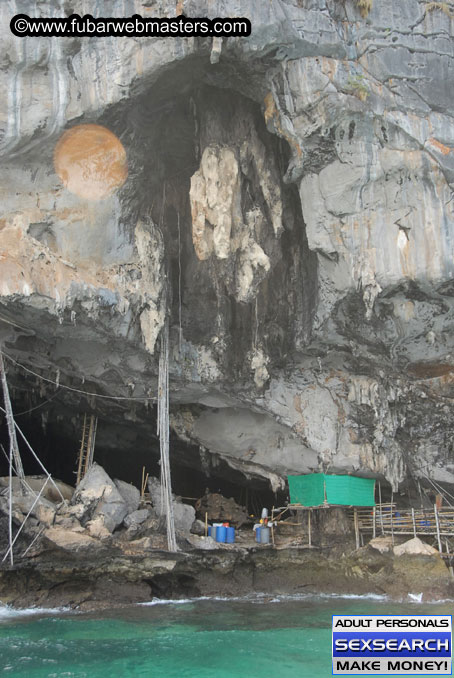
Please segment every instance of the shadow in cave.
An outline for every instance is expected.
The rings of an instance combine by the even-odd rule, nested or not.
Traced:
[[[227,380],[234,381],[250,372],[246,357],[253,347],[259,345],[275,365],[284,364],[287,356],[309,342],[317,294],[317,257],[308,247],[297,185],[283,181],[292,155],[288,142],[267,130],[261,103],[264,94],[256,91],[255,79],[240,65],[228,60],[213,67],[206,59],[193,58],[184,61],[168,71],[135,99],[106,112],[100,122],[113,129],[127,147],[130,168],[128,181],[121,192],[124,226],[133,241],[135,224],[141,219],[150,220],[161,231],[165,246],[168,303],[174,340],[179,328],[185,341],[197,345],[209,345]],[[230,255],[200,257],[194,232],[190,198],[191,179],[199,169],[205,152],[214,149],[231,149],[238,163],[238,200],[232,222]],[[252,272],[251,295],[240,295],[238,278],[245,254],[240,244],[247,231],[271,263],[268,275],[257,276],[257,268]],[[277,194],[282,204],[279,235],[275,230],[273,211]],[[253,214],[259,215],[249,232],[245,225]]]
[[[175,494],[191,505],[207,491],[221,494],[246,507],[249,513],[257,514],[263,506],[276,505],[284,500],[284,493],[273,493],[265,479],[248,478],[238,471],[231,468],[220,458],[208,471],[201,461],[199,446],[182,442],[174,433],[171,437],[171,458],[172,488]],[[152,431],[156,423],[154,419],[145,426],[134,426],[99,420],[94,460],[104,468],[110,477],[121,479],[140,488],[143,466],[150,476],[160,477],[159,456],[159,443]],[[23,417],[18,416],[18,424],[30,444],[53,477],[74,486],[75,482],[83,416],[66,417],[64,425],[61,405],[55,403],[46,409],[45,416],[29,414]],[[43,470],[28,449],[22,438],[18,433],[19,447],[26,475],[42,475]],[[3,448],[0,458],[0,476],[8,476],[9,438],[5,418],[0,419],[0,444]],[[24,401],[13,402],[13,409],[19,413],[24,409]]]

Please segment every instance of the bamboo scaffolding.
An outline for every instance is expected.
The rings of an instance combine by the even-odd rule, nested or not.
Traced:
[[[360,545],[360,538],[359,525],[358,518],[357,509],[355,506],[354,511],[354,523],[355,531],[356,549],[359,549]]]
[[[443,507],[438,509],[435,505],[430,509],[418,508],[398,509],[393,501],[372,507],[341,507],[348,510],[351,520],[355,526],[355,514],[360,539],[363,533],[370,533],[374,538],[377,533],[377,521],[380,520],[380,528],[383,535],[389,535],[393,538],[406,535],[436,537],[439,542],[439,548],[441,554],[441,539],[446,537],[454,539],[454,507],[450,506]],[[324,504],[316,507],[307,507],[300,504],[289,504],[288,506],[275,508],[276,520],[282,519],[286,511],[308,511],[310,516],[313,509],[325,510],[336,507],[332,505]],[[286,525],[298,523],[289,523],[285,521]],[[454,558],[451,552],[450,558]],[[443,557],[447,556],[443,553]]]
[[[2,562],[11,554],[14,546],[21,532],[32,512],[35,506],[40,499],[47,485],[49,479],[48,477],[43,484],[39,493],[36,497],[32,505],[24,519],[20,527],[10,545],[2,560]]]
[[[384,534],[403,535],[422,535],[442,537],[447,536],[454,537],[454,509],[449,507],[434,510],[435,506],[431,509],[402,509],[396,510],[395,506],[382,504],[381,514]],[[370,509],[359,508],[357,512],[360,530],[374,534],[374,511]]]
[[[440,527],[438,515],[438,511],[437,504],[434,504],[434,512],[436,524],[437,533],[437,537],[439,549],[439,552],[442,553],[442,547],[440,533]]]
[[[384,534],[383,512],[383,507],[381,491],[381,485],[379,481],[378,485],[379,489],[379,498],[380,518],[380,522],[381,526],[382,534]]]
[[[15,425],[9,392],[4,365],[2,353],[0,351],[0,375],[2,384],[6,419],[10,444],[10,453],[14,458],[14,463],[17,477],[18,476],[22,481],[25,476],[19,450],[16,434]]]

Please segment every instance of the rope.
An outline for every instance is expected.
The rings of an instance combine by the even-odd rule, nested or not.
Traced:
[[[53,480],[50,473],[46,469],[41,461],[34,451],[30,444],[25,435],[16,422],[14,420],[14,425],[17,430],[21,436],[26,445],[41,468],[44,472],[47,477],[46,483],[48,479],[54,487],[54,488],[60,496],[63,502],[66,502],[60,490]],[[5,413],[5,411],[1,406],[0,409],[1,412]],[[22,478],[21,482],[26,485],[25,480]]]
[[[445,490],[434,481],[432,481],[426,474],[425,477],[428,481],[433,487],[436,491],[437,493],[442,495],[450,507],[452,505],[447,498],[447,496],[454,498],[450,493]]]
[[[4,403],[5,407],[4,414],[5,412],[9,436],[10,444],[10,465],[11,463],[11,457],[14,457],[14,463],[17,475],[20,479],[24,479],[25,476],[21,459],[16,435],[14,418],[13,415],[9,392],[3,360],[3,356],[0,354],[0,373],[3,390]]]
[[[43,484],[41,489],[39,493],[36,497],[33,503],[16,534],[2,560],[2,563],[12,552],[13,548],[25,525],[35,506],[38,502],[49,480],[50,475]]]
[[[171,478],[169,454],[169,326],[167,317],[161,335],[161,346],[159,362],[158,403],[157,432],[160,439],[161,490],[161,515],[165,512],[166,519],[168,550],[175,553],[178,549],[176,541],[171,482]]]
[[[40,404],[37,405],[25,411],[19,412],[20,413],[15,413],[15,418],[28,414],[44,406],[53,400],[59,393],[59,391],[55,392],[51,397]]]
[[[178,236],[178,294],[179,316],[179,352],[181,355],[182,339],[182,295],[181,280],[182,276],[181,261],[181,236],[180,219],[180,215],[179,210],[177,214]]]
[[[10,356],[2,351],[0,351],[0,355],[3,356],[22,369],[45,382],[50,383],[58,387],[94,398],[98,398],[123,401],[154,401],[157,399],[153,396],[139,396],[135,397],[127,396],[114,396],[97,394],[61,384],[59,382],[43,376],[37,373],[18,362]]]

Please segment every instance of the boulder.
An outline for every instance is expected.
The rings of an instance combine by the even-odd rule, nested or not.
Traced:
[[[394,547],[393,551],[396,556],[411,555],[426,555],[430,556],[434,555],[438,555],[439,551],[428,544],[423,542],[417,537],[415,537],[407,541],[400,545]]]
[[[198,500],[195,507],[198,519],[204,519],[207,512],[208,516],[208,521],[227,521],[240,528],[247,520],[247,512],[245,508],[241,506],[232,498],[227,498],[220,494],[216,493],[208,493]]]
[[[370,546],[381,553],[385,553],[393,550],[393,541],[392,537],[388,536],[384,536],[382,537],[378,537],[374,538],[369,541],[369,546]]]
[[[219,548],[219,544],[211,537],[204,537],[191,534],[188,538],[189,543],[198,549],[205,550],[214,550]]]
[[[192,506],[174,501],[173,505],[175,528],[176,531],[184,534],[189,533],[194,522],[195,518],[195,510]]]
[[[110,531],[106,525],[105,516],[101,515],[97,515],[95,518],[87,523],[86,527],[92,537],[99,539],[103,539],[111,537]]]
[[[28,492],[21,495],[19,486],[17,484],[17,494],[13,494],[13,518],[17,522],[22,523],[26,515],[31,511],[30,515],[37,520],[45,525],[49,526],[53,523],[56,511],[54,504],[47,500],[41,496],[38,502],[34,505],[37,496]],[[9,499],[7,494],[0,496],[0,511],[6,515],[9,513]]]
[[[182,503],[182,501],[173,494],[173,507],[175,526],[175,531],[182,533],[189,533],[195,518],[195,510],[192,506]],[[157,517],[161,516],[161,485],[159,480],[155,478],[149,478],[148,485],[150,495],[153,505],[153,511]]]
[[[51,544],[64,550],[74,552],[98,546],[99,542],[90,535],[69,531],[61,527],[54,527],[46,530],[44,536]]]
[[[70,501],[73,495],[74,491],[73,487],[59,480],[53,478],[53,483],[58,487],[59,493],[55,488],[53,484],[49,481],[47,484],[42,496],[47,500],[54,503],[60,503],[62,500],[59,491],[66,501]],[[34,492],[39,493],[43,485],[47,481],[47,476],[43,475],[35,475],[31,476],[26,476],[25,479],[27,483]],[[20,479],[14,476],[12,480],[13,489],[13,493],[20,494]],[[7,488],[9,484],[9,476],[4,477],[0,477],[0,488]]]
[[[59,515],[75,519],[79,521],[83,519],[86,512],[86,507],[83,503],[79,503],[81,504],[70,505],[65,508],[64,512],[59,511]]]
[[[161,520],[153,512],[151,513],[149,512],[147,519],[143,523],[139,525],[132,525],[129,529],[128,527],[128,532],[132,532],[134,530],[140,530],[140,534],[144,536],[152,535],[158,533],[161,524]]]
[[[149,517],[149,513],[148,509],[138,510],[134,511],[126,516],[124,520],[124,525],[128,528],[135,526],[141,525]]]
[[[148,482],[148,488],[153,508],[156,514],[159,515],[161,514],[161,484],[158,479],[153,477],[149,477]]]
[[[35,516],[39,522],[48,527],[52,526],[54,522],[56,513],[55,508],[42,505],[39,501],[33,511]]]
[[[85,508],[80,515],[80,510],[74,515],[84,524],[100,515],[104,517],[104,526],[111,532],[122,523],[129,511],[128,506],[117,488],[115,484],[102,467],[95,463],[90,469],[77,487],[72,499],[72,505],[81,505]]]
[[[132,513],[138,509],[140,502],[140,491],[133,485],[119,479],[115,479],[114,482],[116,487],[123,499],[127,505],[128,509],[128,513]]]
[[[193,523],[190,532],[195,535],[201,536],[205,536],[205,524],[203,521],[196,519]]]
[[[77,518],[70,514],[64,514],[57,514],[54,522],[54,526],[58,526],[64,528],[68,530],[79,532],[84,532],[84,529],[81,525]]]

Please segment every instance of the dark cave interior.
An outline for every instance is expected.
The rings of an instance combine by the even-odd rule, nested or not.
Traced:
[[[175,494],[188,503],[202,496],[207,488],[211,492],[234,498],[241,505],[247,506],[248,512],[257,514],[262,506],[281,505],[288,498],[285,492],[273,493],[265,479],[247,477],[238,471],[230,468],[223,460],[217,459],[208,470],[201,462],[198,446],[181,441],[176,435],[171,433],[171,452],[172,488]],[[17,424],[44,465],[52,476],[74,486],[76,478],[77,464],[84,415],[67,408],[56,398],[46,403],[49,397],[38,397],[33,400],[44,405],[33,412],[27,414],[29,400],[18,398],[12,401],[13,411],[17,412]],[[150,476],[159,477],[159,443],[155,434],[156,414],[154,407],[149,414],[150,424],[98,418],[98,424],[94,460],[103,467],[110,476],[129,482],[140,488],[143,465]],[[5,418],[2,414],[0,421],[0,476],[8,476],[8,465],[9,437]],[[43,472],[18,431],[17,438],[26,475],[41,475]]]

